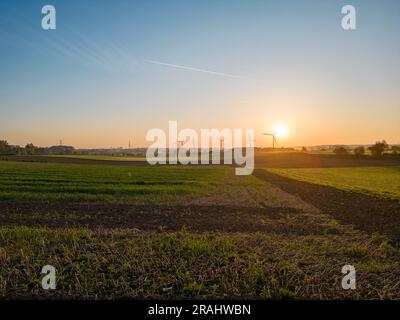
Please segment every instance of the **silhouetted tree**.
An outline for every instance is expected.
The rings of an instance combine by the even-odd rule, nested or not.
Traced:
[[[34,151],[36,151],[36,147],[31,143],[27,144],[25,147],[25,151],[27,155],[33,155],[37,152]]]
[[[304,145],[302,148],[302,152],[307,152],[307,149]]]
[[[354,149],[354,153],[356,156],[360,156],[365,154],[365,148],[363,146],[359,146]]]
[[[377,141],[374,146],[369,147],[369,149],[374,157],[382,157],[384,151],[388,149],[388,145],[385,140],[381,140],[383,141]]]
[[[0,154],[7,154],[9,152],[10,148],[10,147],[7,141],[5,140],[0,140]]]
[[[6,149],[9,145],[7,141],[5,140],[0,140],[0,150],[2,150]]]
[[[348,155],[348,150],[346,148],[342,147],[337,147],[332,151],[337,155]]]

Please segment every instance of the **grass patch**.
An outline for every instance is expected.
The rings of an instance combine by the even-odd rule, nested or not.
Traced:
[[[72,298],[193,298],[197,299],[212,298],[259,298],[263,299],[300,298],[355,298],[360,295],[365,298],[388,297],[399,297],[399,288],[389,279],[400,275],[398,264],[399,253],[394,249],[392,256],[382,256],[371,239],[358,239],[357,243],[368,249],[369,255],[358,255],[359,250],[351,249],[351,258],[343,248],[349,243],[339,236],[317,237],[311,236],[294,238],[264,234],[234,234],[218,233],[197,234],[186,232],[142,234],[134,230],[115,230],[55,229],[19,227],[0,227],[0,297],[15,298],[65,297]],[[341,266],[349,263],[355,265],[359,273],[356,292],[341,290]],[[57,290],[47,292],[41,288],[41,268],[49,263],[57,269]],[[305,251],[300,248],[309,246],[314,249]]]
[[[380,197],[400,200],[400,167],[351,167],[345,168],[308,168],[296,169],[265,169],[271,172],[287,177],[298,180],[317,184],[329,186],[348,191],[359,192]]]
[[[232,183],[238,187],[255,183],[255,177],[235,178],[234,169],[226,166],[134,166],[130,167],[112,166],[51,163],[39,163],[0,161],[0,200],[27,201],[127,201],[135,202],[139,201],[155,201],[153,202],[178,200],[183,196],[190,196],[195,197],[214,193],[222,186]]]

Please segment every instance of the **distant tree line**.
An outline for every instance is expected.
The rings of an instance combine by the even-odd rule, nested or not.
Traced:
[[[73,153],[74,149],[73,147],[60,146],[48,147],[38,147],[32,144],[33,143],[29,143],[24,147],[16,146],[8,144],[7,140],[0,140],[0,155],[37,155],[60,154],[69,154]]]
[[[371,153],[372,157],[379,158],[383,157],[384,153],[389,151],[394,155],[398,155],[400,152],[400,146],[395,146],[389,147],[389,146],[385,140],[381,140],[383,141],[377,141],[374,145],[369,147],[368,149]],[[332,151],[337,155],[349,155],[351,150],[342,146],[341,147],[337,147]],[[359,146],[352,150],[355,156],[360,157],[364,155],[365,155],[366,151],[365,147],[363,146]]]
[[[30,155],[41,154],[45,154],[45,148],[36,147],[31,143],[28,144],[24,147],[9,145],[7,141],[3,140],[0,140],[0,154],[3,155]]]

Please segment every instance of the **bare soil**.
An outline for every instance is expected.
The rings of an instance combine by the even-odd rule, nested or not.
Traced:
[[[217,231],[222,232],[265,232],[277,234],[298,235],[323,234],[327,231],[323,226],[325,221],[323,216],[311,214],[296,208],[272,207],[255,207],[186,205],[180,206],[156,205],[152,204],[140,205],[109,203],[75,203],[53,202],[46,203],[0,202],[0,225],[12,225],[35,226],[56,228],[75,227],[93,229],[103,228],[120,229],[137,229],[141,231],[178,231],[185,227],[188,231],[199,232]],[[331,233],[337,234],[337,230],[331,230]]]

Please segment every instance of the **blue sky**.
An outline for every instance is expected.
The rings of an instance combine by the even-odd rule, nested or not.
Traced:
[[[400,143],[400,89],[400,40],[400,2],[394,0],[332,1],[202,0],[158,0],[138,1],[72,0],[66,1],[4,1],[0,2],[0,137],[17,144],[53,145],[61,139],[66,143],[79,147],[107,147],[127,146],[128,140],[133,140],[135,146],[144,145],[146,130],[156,127],[166,128],[169,120],[178,120],[180,128],[255,128],[257,145],[269,145],[260,134],[279,122],[288,125],[289,134],[282,143],[289,145],[305,145],[339,143],[370,143],[384,138],[393,143]],[[357,31],[344,31],[341,27],[341,7],[350,3],[357,8]],[[41,7],[46,4],[55,5],[57,12],[57,31],[41,30]],[[195,68],[190,70],[164,65],[166,64]],[[155,64],[148,61],[158,61],[165,64]]]

